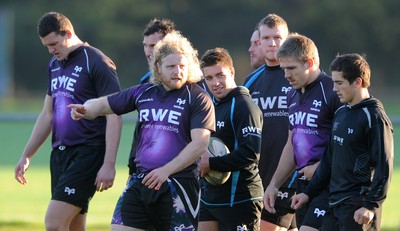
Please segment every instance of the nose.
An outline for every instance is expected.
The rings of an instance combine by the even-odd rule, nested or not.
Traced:
[[[48,52],[51,54],[53,54],[55,50],[54,48],[50,47],[48,47]]]
[[[268,42],[269,46],[276,46],[276,43],[274,39],[269,39]]]
[[[144,52],[146,56],[146,57],[150,57],[152,55],[153,49],[149,47],[144,47]]]
[[[284,76],[286,79],[290,77],[291,76],[290,72],[285,69],[284,72]]]
[[[333,91],[336,92],[338,92],[338,89],[336,84],[334,83],[333,87]]]

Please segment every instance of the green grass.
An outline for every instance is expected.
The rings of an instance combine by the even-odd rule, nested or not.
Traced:
[[[1,148],[0,157],[0,177],[2,184],[0,187],[0,231],[19,231],[26,230],[35,231],[44,230],[44,217],[47,206],[50,199],[50,179],[48,166],[50,150],[50,143],[49,139],[42,147],[35,156],[27,173],[27,177],[29,181],[28,185],[23,186],[16,182],[14,178],[14,167],[20,156],[29,137],[34,124],[33,122],[8,122],[0,121],[0,144]],[[87,231],[98,231],[109,230],[110,226],[110,221],[113,211],[116,202],[125,185],[127,174],[127,169],[126,164],[132,138],[134,124],[125,122],[118,155],[117,160],[117,175],[113,188],[95,195],[90,205],[87,223]],[[382,227],[382,231],[397,231],[400,224],[400,184],[400,158],[395,158],[395,169],[388,197],[384,204]],[[395,125],[395,142],[400,141],[400,125]],[[395,144],[395,156],[399,155],[400,150]],[[10,112],[20,111],[20,108],[15,108]],[[30,109],[29,103],[25,103],[26,107]],[[0,108],[5,105],[0,103]],[[397,116],[397,108],[391,111],[396,111]]]
[[[19,231],[26,230],[35,231],[44,230],[44,219],[45,213],[50,197],[50,176],[49,169],[50,139],[42,146],[32,160],[31,165],[26,174],[28,180],[28,184],[24,186],[20,185],[14,178],[14,168],[19,159],[33,127],[35,122],[8,122],[0,121],[0,139],[2,150],[0,153],[0,178],[2,182],[0,189],[0,231]],[[100,231],[110,229],[110,223],[114,207],[117,200],[125,185],[128,172],[126,165],[131,144],[134,125],[132,122],[124,122],[123,133],[117,158],[117,173],[114,185],[111,189],[100,193],[96,193],[95,197],[91,201],[87,223],[87,231],[93,230]]]

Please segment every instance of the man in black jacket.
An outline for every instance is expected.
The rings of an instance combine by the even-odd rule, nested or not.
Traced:
[[[300,207],[316,194],[323,187],[329,185],[329,197],[330,213],[323,219],[323,230],[379,230],[383,202],[386,197],[392,173],[394,152],[393,143],[393,127],[385,112],[381,102],[369,94],[368,88],[370,84],[370,68],[364,57],[357,54],[338,55],[332,62],[330,67],[334,84],[334,90],[345,105],[339,108],[335,114],[332,133],[329,145],[313,177],[304,193],[294,196],[292,206],[296,209]]]
[[[224,172],[231,172],[229,179],[223,184],[215,186],[202,179],[201,186],[201,197],[199,231],[230,230],[259,230],[262,203],[263,189],[258,167],[261,144],[261,132],[263,120],[261,110],[253,102],[247,89],[236,85],[234,77],[235,73],[232,59],[227,50],[222,48],[215,48],[206,52],[201,59],[201,66],[206,84],[213,95],[217,125],[213,136],[221,139],[226,145],[230,151],[229,155],[209,158],[207,154],[203,155],[199,163],[199,168],[202,176],[213,170]]]

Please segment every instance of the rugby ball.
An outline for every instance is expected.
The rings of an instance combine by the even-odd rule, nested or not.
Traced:
[[[210,157],[214,157],[223,156],[229,154],[229,150],[221,139],[214,137],[210,137],[210,140],[209,140],[207,152]],[[221,172],[214,170],[210,170],[204,177],[208,183],[215,186],[223,184],[229,179],[231,172]]]

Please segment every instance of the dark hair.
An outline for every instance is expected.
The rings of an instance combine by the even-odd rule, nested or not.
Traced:
[[[154,18],[147,24],[144,31],[143,32],[143,36],[148,36],[158,32],[159,33],[160,33],[164,36],[169,33],[173,31],[175,31],[175,25],[171,20],[167,19],[160,19]]]
[[[222,64],[231,67],[233,67],[233,61],[229,53],[226,49],[217,47],[218,48],[211,49],[206,51],[203,55],[200,62],[200,68],[203,69],[206,67],[212,66],[218,64]]]
[[[371,73],[369,65],[365,59],[365,55],[361,55],[356,53],[337,55],[330,65],[330,70],[333,71],[341,72],[344,79],[348,80],[352,84],[358,77],[362,79],[362,87],[366,88],[370,86],[370,77]]]
[[[56,12],[47,12],[49,13],[45,13],[39,21],[37,27],[37,31],[40,37],[45,37],[49,34],[53,32],[54,32],[58,35],[64,36],[65,35],[67,30],[73,31],[73,27],[70,21],[67,17],[60,13]]]

